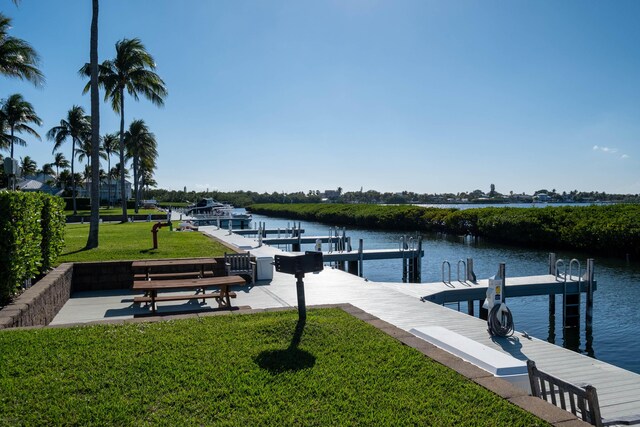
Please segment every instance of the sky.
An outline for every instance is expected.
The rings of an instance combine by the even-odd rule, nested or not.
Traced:
[[[336,189],[429,193],[488,191],[492,183],[500,193],[532,193],[538,189],[640,194],[640,2],[633,0],[610,2],[562,0],[477,1],[387,0],[152,0],[101,0],[99,20],[99,61],[114,58],[117,40],[138,37],[153,56],[169,93],[162,109],[143,99],[125,99],[125,120],[143,119],[157,138],[159,157],[155,177],[159,188],[197,190],[283,192]],[[41,142],[27,135],[28,147],[16,147],[16,157],[31,156],[39,165],[53,161],[53,143],[43,136],[77,104],[90,111],[89,95],[81,92],[86,82],[77,72],[89,58],[91,0],[22,0],[18,8],[9,0],[0,0],[0,11],[14,20],[11,35],[27,40],[39,53],[46,84],[38,89],[24,81],[0,77],[0,99],[20,92],[42,118]],[[119,118],[108,103],[101,103],[101,135],[119,130]],[[61,148],[69,159],[71,142]]]

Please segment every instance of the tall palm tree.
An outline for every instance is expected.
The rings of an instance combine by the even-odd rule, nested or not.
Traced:
[[[29,81],[36,85],[44,84],[44,77],[42,73],[38,68],[39,58],[37,53],[28,43],[21,39],[9,36],[8,32],[11,28],[11,19],[0,13],[0,73],[6,76],[18,78]]]
[[[59,175],[59,168],[66,168],[70,166],[70,165],[69,161],[65,158],[64,154],[60,152],[59,152],[55,154],[54,160],[55,161],[51,164],[56,167],[56,176],[58,179]]]
[[[118,151],[118,142],[119,138],[117,133],[111,133],[105,134],[102,138],[102,150],[106,155],[108,163],[108,168],[106,169],[110,172],[111,168],[110,160],[112,155]],[[111,174],[109,173],[107,174],[108,186],[108,199],[107,203],[109,208],[111,207]]]
[[[124,108],[125,88],[129,95],[138,101],[140,93],[155,105],[162,106],[167,93],[164,81],[155,72],[155,62],[152,56],[148,53],[140,40],[136,39],[122,39],[116,43],[116,57],[112,60],[104,61],[99,68],[99,83],[105,90],[105,101],[110,99],[113,110],[120,115],[120,138],[119,142],[120,158],[120,165],[124,169],[125,159],[124,135],[125,131],[124,116]],[[124,170],[120,173],[123,222],[126,221],[126,203],[124,179]],[[79,72],[87,77],[92,75],[89,64],[85,64]],[[91,88],[88,83],[84,88],[85,93]]]
[[[92,0],[92,17],[90,33],[90,61],[89,65],[91,109],[91,142],[93,155],[91,160],[92,166],[92,176],[91,199],[97,203],[91,203],[90,227],[87,242],[85,247],[88,249],[96,248],[99,244],[99,185],[100,181],[99,174],[99,163],[98,152],[100,144],[100,126],[99,103],[99,82],[98,59],[98,26],[99,4],[99,0]]]
[[[135,202],[135,212],[138,213],[140,195],[139,191],[142,174],[141,174],[143,163],[146,168],[151,168],[155,167],[155,161],[157,157],[157,143],[154,134],[149,131],[148,127],[143,120],[135,120],[131,122],[129,129],[125,135],[125,145],[127,154],[127,158],[133,159],[133,174]]]
[[[25,141],[19,138],[15,138],[15,132],[28,133],[40,140],[40,134],[28,125],[32,123],[41,126],[42,122],[35,112],[34,108],[29,102],[25,101],[21,94],[13,94],[2,104],[2,114],[7,126],[10,131],[10,157],[14,158],[14,143],[21,145],[26,145]]]
[[[35,161],[29,156],[25,156],[24,158],[21,158],[21,163],[22,175],[23,177],[36,175],[37,169],[37,165]]]
[[[74,160],[76,156],[76,144],[82,140],[86,139],[86,135],[90,132],[90,117],[86,115],[84,109],[80,106],[73,106],[71,110],[67,113],[67,118],[60,121],[60,125],[52,128],[47,133],[47,138],[51,140],[55,141],[54,147],[52,152],[55,152],[68,138],[72,138],[71,172],[71,176],[75,176],[74,169]],[[76,179],[72,180],[72,195],[74,215],[77,214],[76,201]]]

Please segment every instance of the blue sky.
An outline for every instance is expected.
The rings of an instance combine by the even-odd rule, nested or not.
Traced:
[[[143,100],[125,99],[126,122],[143,118],[156,135],[160,155],[155,176],[160,188],[199,190],[305,191],[326,189],[433,192],[488,191],[492,182],[500,192],[531,193],[539,188],[640,194],[640,24],[640,1],[413,1],[341,0],[310,1],[101,0],[99,61],[114,57],[116,40],[139,37],[153,56],[170,92],[163,109]],[[19,92],[33,104],[44,123],[40,131],[43,136],[75,103],[89,108],[89,97],[81,93],[85,82],[76,72],[89,56],[90,0],[23,0],[17,9],[9,0],[1,0],[2,12],[14,19],[12,34],[28,41],[40,54],[47,84],[39,90],[20,80],[0,78],[0,98]],[[17,157],[31,155],[39,164],[52,161],[52,142],[28,139],[29,146],[16,148]],[[119,118],[106,103],[101,104],[101,134],[118,130]],[[70,143],[61,150],[70,157]]]

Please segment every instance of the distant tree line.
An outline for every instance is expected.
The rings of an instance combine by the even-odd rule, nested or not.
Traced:
[[[608,194],[604,192],[583,192],[575,190],[568,192],[557,193],[554,189],[550,190],[542,189],[531,195],[516,194],[512,192],[508,195],[497,193],[494,187],[487,195],[480,190],[476,190],[471,192],[434,194],[422,194],[406,191],[396,193],[386,192],[382,193],[374,190],[349,192],[343,192],[339,189],[331,192],[321,192],[317,190],[301,191],[292,193],[237,191],[228,192],[214,191],[182,191],[158,189],[151,189],[145,192],[146,196],[164,204],[188,204],[207,197],[213,198],[221,202],[226,202],[238,207],[245,207],[252,204],[267,203],[278,203],[287,204],[328,202],[332,203],[363,204],[440,204],[463,203],[483,204],[494,203],[532,203],[536,201],[543,201],[553,203],[617,202],[622,203],[640,203],[640,195]],[[541,194],[546,196],[541,200]]]
[[[251,212],[272,216],[321,222],[329,224],[376,229],[401,230],[428,232],[442,232],[450,234],[479,236],[495,242],[542,249],[570,249],[583,251],[589,254],[597,254],[627,256],[636,260],[640,258],[640,204],[621,204],[582,206],[568,206],[536,208],[490,207],[466,209],[408,206],[389,206],[358,204],[302,204],[294,205],[272,204],[258,204],[250,207]]]

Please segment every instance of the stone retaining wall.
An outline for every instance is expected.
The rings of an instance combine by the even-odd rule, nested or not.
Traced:
[[[131,289],[133,276],[132,261],[112,261],[106,262],[68,263],[60,265],[15,299],[13,303],[0,310],[0,329],[23,326],[47,326],[70,297],[72,292],[123,289]],[[216,257],[218,262],[214,269],[214,275],[219,276],[225,275],[223,257]],[[160,273],[191,271],[184,267],[165,267],[154,271]]]
[[[9,305],[0,310],[0,329],[13,327],[48,325],[71,296],[74,267],[72,263],[66,263],[59,266],[20,295]]]
[[[90,219],[90,216],[71,215],[66,218],[66,223],[78,223],[82,222],[89,223]],[[100,215],[100,219],[101,219],[105,222],[118,222],[122,220],[122,215]],[[135,221],[144,221],[148,220],[149,215],[141,214],[131,214],[126,217],[131,218]],[[166,221],[168,215],[164,214],[151,214],[151,221],[155,222],[158,221]]]

